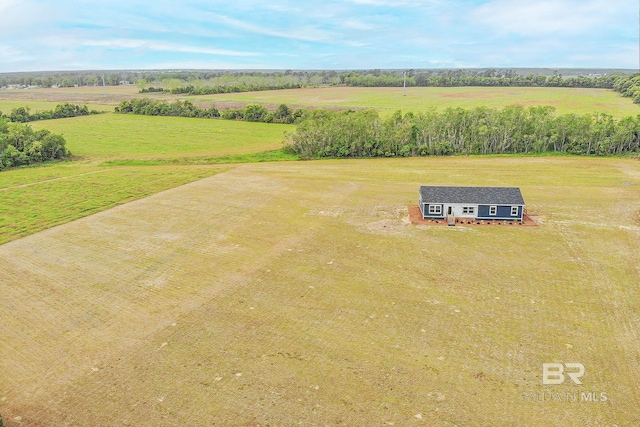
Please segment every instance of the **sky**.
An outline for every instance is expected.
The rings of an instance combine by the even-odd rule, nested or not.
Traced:
[[[282,0],[171,1],[114,0],[102,1],[70,0],[0,0],[0,72],[64,70],[179,69],[299,69],[313,70],[455,68],[508,68],[531,67],[560,68],[616,68],[639,69],[639,0]]]

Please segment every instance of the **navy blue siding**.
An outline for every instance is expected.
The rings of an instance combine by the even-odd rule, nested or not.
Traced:
[[[497,219],[504,220],[502,219],[513,220],[521,220],[523,207],[518,205],[518,216],[511,216],[511,210],[512,206],[496,205],[491,206],[497,206],[497,210],[496,215],[489,215],[489,209],[491,205],[479,205],[478,210],[477,219]]]
[[[423,211],[422,211],[424,219],[425,218],[436,218],[440,219],[445,217],[444,213],[444,207],[441,203],[437,205],[441,207],[441,214],[429,214],[429,204],[423,204],[422,207]]]

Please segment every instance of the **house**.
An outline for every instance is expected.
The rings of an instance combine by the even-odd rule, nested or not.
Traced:
[[[423,219],[446,219],[450,225],[454,225],[457,218],[479,220],[522,221],[523,217],[525,204],[520,189],[516,187],[469,187],[447,186],[421,186],[419,193],[419,204]]]

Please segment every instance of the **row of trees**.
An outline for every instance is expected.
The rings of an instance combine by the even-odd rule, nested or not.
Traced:
[[[500,109],[481,107],[472,109],[450,108],[440,111],[433,110],[418,114],[397,112],[387,119],[380,118],[377,112],[372,110],[339,112],[320,110],[309,111],[298,124],[295,132],[287,134],[285,142],[285,151],[308,158],[329,157],[383,157],[463,154],[534,153],[555,152],[588,155],[621,154],[640,151],[640,118],[629,117],[619,120],[602,113],[583,115],[569,114],[557,115],[553,107],[525,107],[513,105]]]
[[[189,101],[177,101],[170,103],[166,101],[143,98],[122,101],[115,109],[115,113],[130,114],[137,114],[155,116],[169,116],[199,118],[220,118],[230,120],[241,120],[253,122],[276,123],[292,123],[303,115],[303,111],[299,109],[294,111],[286,105],[282,103],[274,112],[270,111],[264,106],[256,104],[250,104],[241,109],[228,109],[220,111],[214,105],[207,109],[195,105]]]
[[[89,71],[62,71],[60,72],[32,72],[8,73],[0,75],[0,87],[4,86],[13,85],[51,87],[100,86],[103,84],[103,77],[105,85],[118,85],[125,81],[134,81],[129,78],[134,78],[138,74],[134,72],[110,72],[100,73]]]
[[[38,111],[32,114],[29,107],[18,107],[11,110],[10,114],[6,115],[0,114],[0,118],[8,119],[13,122],[23,123],[40,120],[44,120],[74,117],[95,114],[100,114],[100,112],[95,110],[89,110],[86,105],[81,106],[79,105],[68,103],[58,104],[53,110]]]
[[[34,131],[28,124],[9,122],[8,120],[0,118],[0,170],[18,166],[34,164],[52,160],[63,159],[69,157],[70,153],[66,148],[66,141],[62,136],[54,134],[47,130],[42,130]]]
[[[337,86],[341,85],[354,86],[401,86],[404,82],[404,70],[383,70],[368,70],[338,71],[329,70],[317,71],[198,71],[110,71],[106,72],[84,71],[22,73],[10,73],[0,74],[0,86],[15,85],[51,87],[55,85],[63,87],[70,86],[87,86],[102,85],[103,79],[107,85],[131,84],[136,83],[142,90],[150,85],[163,87],[168,91],[182,89],[181,93],[205,94],[217,87],[235,88],[245,90],[262,90],[250,88],[282,88],[313,87],[325,85]],[[596,70],[581,70],[570,76],[563,76],[557,71],[534,69],[424,69],[407,71],[407,85],[412,86],[534,86],[611,88],[618,77],[626,75],[623,73],[603,75],[591,72]]]
[[[170,93],[175,94],[204,95],[210,95],[224,93],[233,93],[271,90],[292,89],[302,88],[302,85],[298,83],[287,83],[281,84],[265,82],[261,84],[237,84],[227,85],[205,86],[199,86],[189,85],[177,87],[170,90]],[[144,93],[142,89],[139,93]]]
[[[622,76],[617,79],[613,86],[614,90],[622,94],[623,96],[632,98],[634,102],[640,104],[640,74],[636,74],[632,75]]]
[[[502,73],[492,72],[471,72],[464,70],[449,70],[437,73],[429,72],[409,72],[406,77],[400,72],[391,73],[365,74],[353,72],[340,74],[340,79],[346,86],[379,87],[400,87],[405,84],[410,87],[415,86],[451,87],[470,86],[490,86],[549,87],[598,88],[612,89],[616,79],[626,75],[612,75],[592,77],[580,76],[565,78],[556,72],[548,76],[536,74],[522,75],[509,70]]]

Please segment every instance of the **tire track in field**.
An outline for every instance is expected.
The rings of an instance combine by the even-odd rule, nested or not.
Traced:
[[[235,300],[246,298],[247,284],[266,271],[278,258],[290,252],[292,248],[303,246],[305,241],[313,239],[322,228],[327,226],[327,221],[313,221],[297,225],[283,233],[276,242],[270,239],[268,234],[254,236],[270,249],[266,252],[249,256],[242,266],[214,279],[224,285],[218,288],[205,287],[192,297],[181,300],[178,306],[171,308],[171,318],[176,328],[167,323],[160,325],[136,345],[113,355],[101,362],[105,369],[99,372],[100,381],[107,389],[96,389],[88,386],[84,387],[87,406],[92,401],[104,401],[106,396],[116,393],[121,382],[130,377],[122,372],[148,379],[155,377],[151,374],[157,370],[155,358],[148,355],[157,352],[160,342],[191,341],[193,332],[201,326],[199,320],[212,315],[210,307],[216,307],[216,299]],[[354,185],[337,186],[330,199],[331,203],[340,202],[359,188]],[[271,348],[277,348],[292,343],[284,342],[277,335],[261,336],[261,344]],[[64,401],[55,409],[57,417],[68,416],[78,399],[70,398]],[[225,234],[232,235],[237,232],[240,237],[246,232],[240,227],[230,227]],[[89,418],[74,418],[72,424],[90,424],[96,421]],[[223,251],[213,257],[224,262],[234,255]],[[181,264],[185,262],[181,254],[177,254],[168,262]],[[220,307],[214,310],[217,315],[219,310],[233,310],[233,315],[243,317],[242,313],[230,308]],[[168,269],[163,266],[153,271],[165,273]],[[126,404],[121,402],[111,409],[117,414],[117,407]],[[88,375],[78,381],[90,381]],[[88,414],[76,414],[77,417],[88,417]],[[308,307],[301,306],[299,310],[308,310]],[[278,329],[278,325],[272,325],[270,329]],[[306,368],[300,364],[298,371]],[[138,419],[137,422],[143,423],[145,419]],[[197,238],[200,243],[207,240]],[[62,387],[58,393],[65,393]],[[132,373],[132,365],[137,367]],[[194,245],[195,241],[186,244]],[[274,220],[275,225],[280,220]]]
[[[216,176],[131,203],[3,246],[0,250],[0,257],[11,261],[0,275],[0,284],[15,286],[19,290],[2,294],[15,306],[23,304],[22,310],[2,311],[13,315],[11,327],[19,331],[21,322],[30,323],[35,332],[30,336],[11,338],[17,344],[1,356],[11,364],[17,356],[26,370],[9,382],[0,379],[0,389],[21,386],[8,396],[40,412],[46,407],[53,409],[69,387],[90,373],[93,365],[122,357],[133,349],[140,348],[167,325],[168,319],[180,318],[205,305],[225,289],[230,292],[241,286],[295,243],[311,237],[322,225],[316,221],[307,223],[302,234],[295,227],[273,242],[266,232],[264,241],[256,235],[260,247],[270,247],[269,252],[254,254],[256,248],[221,247],[218,242],[232,242],[242,237],[262,207],[271,204],[274,197],[288,198],[286,182],[277,183],[259,174],[237,171],[220,178]],[[195,258],[202,260],[216,260],[224,270],[211,278],[211,283],[186,285],[187,295],[170,288],[190,273],[189,259],[202,247],[210,251]],[[167,285],[145,287],[140,284],[168,276]],[[344,199],[357,187],[348,186],[330,197]],[[240,268],[232,268],[237,253],[245,250],[244,263]],[[44,352],[30,351],[41,346],[44,335],[52,342]],[[148,208],[147,215],[158,216],[152,225],[140,218]],[[20,286],[17,277],[32,282],[29,286]],[[33,319],[34,310],[50,319]],[[74,301],[69,310],[60,309],[68,304],[67,299]],[[166,235],[177,236],[174,244]]]
[[[578,224],[588,227],[600,228],[605,224],[594,224],[576,221],[548,221],[548,224],[556,228],[567,248],[572,260],[581,266],[581,275],[589,280],[585,286],[590,286],[599,296],[599,301],[605,301],[613,305],[614,309],[609,311],[608,316],[601,318],[607,325],[607,330],[614,331],[615,340],[623,351],[618,352],[619,358],[617,365],[618,369],[613,386],[622,388],[623,397],[609,389],[609,397],[617,404],[623,404],[629,408],[637,408],[640,404],[640,397],[629,384],[636,384],[640,378],[640,340],[637,332],[640,327],[640,316],[637,310],[637,302],[635,308],[629,302],[629,295],[621,291],[621,286],[629,286],[638,288],[640,281],[640,273],[634,283],[612,283],[607,271],[590,264],[585,258],[591,255],[577,231],[570,228],[570,224]],[[629,231],[638,231],[633,228],[620,226],[619,229],[626,231],[627,239],[631,247],[636,246],[629,253],[640,254],[640,245],[637,238],[629,235]],[[606,378],[613,378],[613,374],[609,372],[602,376]],[[636,261],[635,270],[640,272]]]
[[[117,169],[115,168],[110,168],[102,170],[89,172],[67,176],[63,177],[55,178],[29,183],[12,186],[10,187],[0,188],[0,191],[6,191],[14,189],[23,188],[37,185],[45,183],[53,182],[63,180],[74,178],[87,175],[102,173]]]

